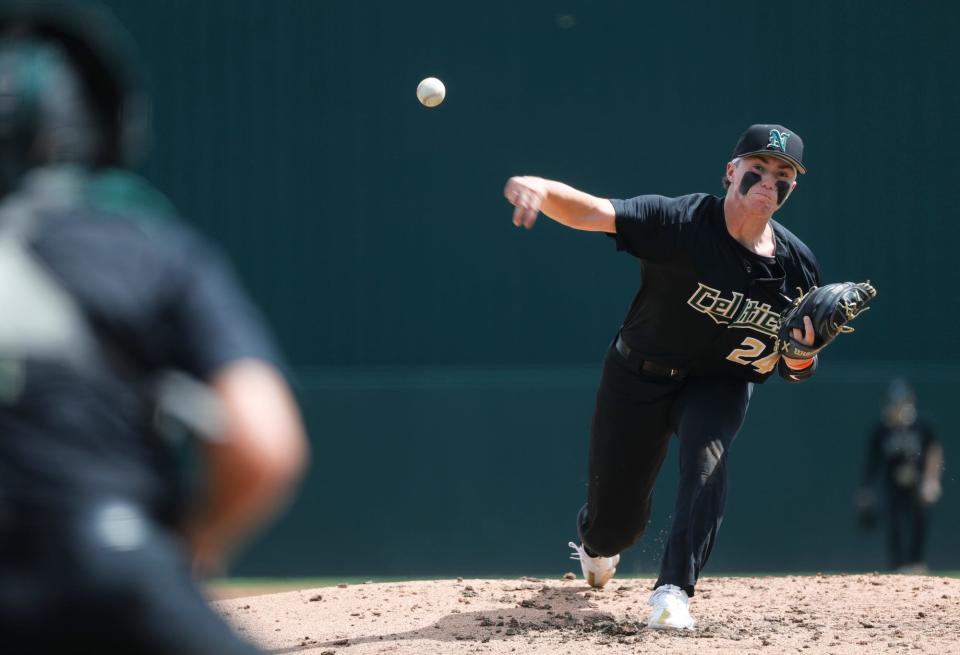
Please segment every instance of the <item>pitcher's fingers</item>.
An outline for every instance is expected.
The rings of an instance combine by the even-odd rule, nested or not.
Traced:
[[[524,206],[517,205],[514,210],[513,215],[512,221],[515,226],[520,227],[523,223],[523,216],[525,212]]]
[[[509,202],[514,203],[516,197],[518,192],[519,184],[515,180],[515,178],[510,178],[504,188],[503,192],[504,196]]]
[[[524,213],[523,222],[524,227],[529,230],[533,227],[537,219],[539,213],[536,209],[532,208],[528,208]]]

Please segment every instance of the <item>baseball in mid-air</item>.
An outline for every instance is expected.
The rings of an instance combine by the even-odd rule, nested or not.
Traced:
[[[446,90],[443,82],[434,77],[429,77],[424,79],[418,84],[416,93],[419,101],[426,107],[435,107],[442,103],[445,97]]]

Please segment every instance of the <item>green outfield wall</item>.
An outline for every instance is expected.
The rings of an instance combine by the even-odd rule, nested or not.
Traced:
[[[143,169],[194,225],[221,243],[279,335],[307,416],[315,455],[313,470],[291,512],[238,563],[237,573],[252,575],[439,575],[561,572],[584,491],[587,433],[600,360],[639,283],[638,265],[603,236],[578,234],[544,220],[531,233],[516,231],[500,191],[509,175],[539,173],[607,197],[720,191],[720,174],[740,131],[754,122],[781,122],[803,135],[809,171],[778,218],[813,248],[828,280],[872,279],[880,295],[856,332],[831,347],[815,380],[799,386],[773,382],[759,389],[731,459],[730,509],[711,564],[715,571],[866,570],[883,567],[883,537],[855,532],[851,503],[862,465],[865,431],[877,415],[888,378],[903,374],[917,385],[921,410],[935,422],[946,445],[945,497],[932,516],[930,564],[958,569],[960,483],[956,481],[960,303],[957,133],[960,6],[952,2],[585,2],[357,2],[234,0],[113,0],[112,6],[141,44],[155,99],[155,149]],[[677,460],[671,456],[657,490],[655,516],[647,537],[623,563],[628,572],[653,573],[669,520]],[[416,103],[415,84],[431,74],[447,83],[448,100],[430,111]]]

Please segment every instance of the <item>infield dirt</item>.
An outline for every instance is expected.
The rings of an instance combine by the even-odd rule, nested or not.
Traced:
[[[270,652],[324,655],[493,653],[607,654],[660,652],[718,654],[830,653],[839,655],[867,653],[960,653],[960,579],[920,576],[870,575],[701,579],[690,607],[698,627],[680,634],[645,628],[652,579],[615,579],[602,590],[590,590],[580,579],[454,580],[367,584],[308,589],[218,601],[215,605],[240,633]]]

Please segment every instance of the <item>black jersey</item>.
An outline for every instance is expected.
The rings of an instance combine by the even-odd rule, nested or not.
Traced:
[[[781,313],[799,293],[820,284],[820,269],[812,253],[793,233],[771,220],[776,240],[775,257],[764,257],[750,251],[728,234],[724,217],[723,198],[707,194],[694,194],[675,198],[652,195],[612,201],[616,216],[616,241],[618,250],[625,250],[641,259],[642,282],[621,328],[622,339],[646,359],[696,375],[734,377],[762,383],[777,366],[780,358],[775,348]]]
[[[894,426],[882,421],[875,426],[871,434],[865,479],[865,483],[871,483],[877,471],[881,469],[884,482],[893,487],[904,489],[915,489],[922,479],[926,457],[930,448],[936,441],[931,427],[924,420],[919,419],[908,425]]]
[[[148,393],[154,374],[177,369],[205,382],[230,363],[247,357],[277,363],[279,354],[261,316],[237,283],[230,268],[214,248],[186,228],[172,221],[147,225],[83,208],[45,213],[23,249],[52,282],[44,291],[49,296],[58,290],[70,298],[85,320],[69,329],[78,332],[88,329],[105,349],[105,356],[70,362],[70,352],[55,348],[69,322],[40,320],[57,306],[57,300],[24,296],[25,280],[0,286],[7,313],[0,335],[0,506],[5,498],[58,503],[69,502],[85,494],[115,493],[153,505],[166,503],[169,444],[162,443],[154,428]],[[11,252],[0,252],[0,264],[11,261]],[[21,329],[10,330],[18,317]]]

